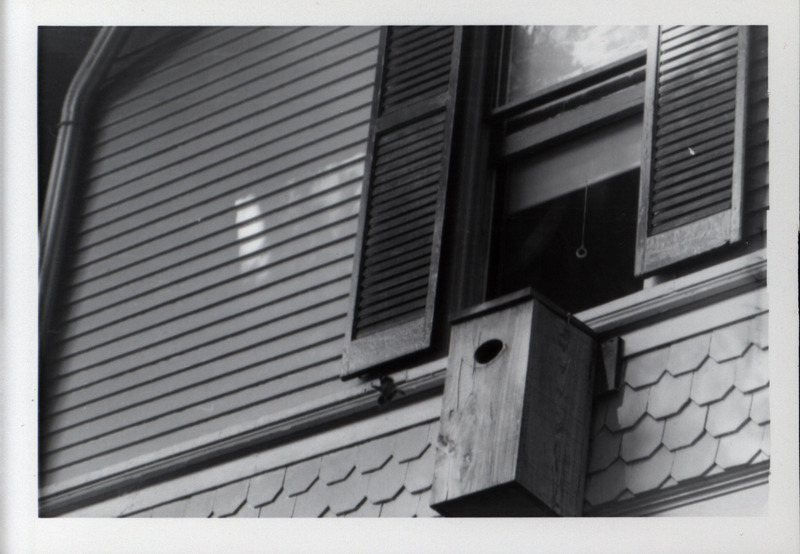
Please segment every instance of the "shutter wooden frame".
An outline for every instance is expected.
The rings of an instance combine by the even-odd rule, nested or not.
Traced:
[[[450,171],[451,149],[462,36],[461,27],[445,28],[452,36],[452,43],[434,35],[444,33],[442,28],[428,27],[409,28],[404,36],[398,31],[384,27],[381,33],[379,60],[359,218],[341,377],[348,378],[387,362],[431,347],[444,222],[445,202]],[[403,243],[403,232],[422,236],[421,241],[431,240],[428,264],[422,256],[413,268],[401,263],[396,271],[391,271],[394,284],[383,283],[385,301],[372,300],[374,310],[377,303],[403,302],[403,287],[409,287],[409,280],[403,278],[403,270],[410,274],[412,269],[418,284],[425,274],[423,268],[427,266],[423,307],[410,316],[401,313],[398,317],[386,316],[376,329],[359,329],[359,323],[364,314],[361,298],[367,287],[365,275],[374,259],[369,260],[370,224],[385,212],[385,207],[375,210],[373,195],[378,188],[376,181],[386,171],[408,172],[416,160],[419,164],[428,150],[419,146],[424,140],[408,143],[381,158],[381,140],[394,133],[398,136],[414,137],[415,126],[430,127],[434,118],[441,118],[442,136],[434,135],[430,144],[441,144],[441,161],[431,171],[435,180],[435,208],[433,214],[420,219],[426,228],[413,228],[413,222],[387,226],[381,233],[385,242],[384,248],[391,248],[391,253],[384,251],[383,256],[391,256],[396,250],[386,244]],[[406,184],[386,196],[395,198],[389,203],[391,212],[413,207],[421,194],[429,199],[433,194],[422,192],[417,184]],[[403,74],[403,79],[393,83],[387,69],[392,62],[390,56],[411,61],[405,68],[395,70]],[[434,46],[440,47],[444,41],[449,49],[449,67],[444,60],[429,60],[435,56]],[[429,84],[436,82],[446,86],[438,92]],[[415,72],[419,74],[408,77],[407,72]],[[417,97],[414,88],[421,92]]]
[[[673,228],[652,234],[653,191],[658,182],[655,173],[656,142],[659,130],[656,123],[661,72],[661,40],[664,30],[660,27],[653,30],[648,48],[644,114],[644,134],[638,217],[635,270],[636,276],[647,274],[697,255],[740,240],[742,235],[742,201],[744,181],[744,165],[748,69],[749,31],[746,26],[740,26],[735,34],[737,38],[734,82],[735,88],[732,135],[733,139],[732,166],[730,182],[730,207],[705,216],[699,216],[684,224],[676,223]],[[690,40],[695,40],[700,47],[714,42],[714,31],[708,32],[687,30],[685,35],[698,34],[699,38],[677,38],[678,48],[686,48]],[[691,140],[697,135],[691,135],[684,140],[684,148],[676,150],[695,156],[690,150]],[[693,71],[688,80],[704,77],[702,71]],[[679,139],[671,147],[681,144]]]

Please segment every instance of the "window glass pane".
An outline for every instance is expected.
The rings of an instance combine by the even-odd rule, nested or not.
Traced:
[[[644,26],[522,26],[512,28],[508,73],[506,101],[516,100],[617,60],[646,48],[648,28]]]

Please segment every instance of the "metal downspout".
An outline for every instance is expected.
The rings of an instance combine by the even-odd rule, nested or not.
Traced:
[[[104,27],[99,32],[72,80],[64,100],[43,210],[39,241],[40,250],[39,267],[39,343],[41,359],[52,317],[57,293],[56,288],[61,267],[69,218],[75,195],[78,169],[82,160],[82,147],[86,122],[89,114],[89,107],[106,71],[128,35],[130,29],[115,27]]]

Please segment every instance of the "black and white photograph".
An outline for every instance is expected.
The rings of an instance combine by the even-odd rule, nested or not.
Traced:
[[[776,497],[793,499],[787,514],[797,524],[797,268],[775,271],[775,234],[786,206],[797,233],[797,98],[785,113],[775,107],[773,54],[787,30],[758,17],[711,24],[696,17],[591,22],[538,20],[531,15],[462,25],[459,20],[296,24],[255,20],[142,23],[105,17],[65,25],[42,16],[34,28],[35,127],[28,130],[36,167],[26,167],[31,259],[31,368],[30,475],[34,528],[119,520],[121,524],[207,527],[198,518],[251,518],[275,533],[291,519],[360,518],[360,529],[372,536],[372,520],[394,518],[388,551],[409,551],[400,538],[423,517],[457,535],[475,522],[487,535],[510,526],[516,538],[565,520],[585,531],[634,521],[665,522],[675,543],[645,550],[676,551],[682,523],[697,531],[739,517],[747,530],[768,524],[781,532],[760,543],[764,551],[791,552],[799,538],[778,516]],[[784,113],[792,117],[794,160],[773,166],[776,128],[785,130]],[[472,546],[480,551],[546,551],[560,544],[493,541],[485,536]],[[751,551],[760,538],[743,532],[727,551]],[[794,297],[774,292],[788,275]],[[585,552],[593,543],[588,532],[574,538]],[[796,264],[797,235],[786,237]],[[792,394],[794,414],[779,407]],[[311,551],[295,543],[279,551]]]

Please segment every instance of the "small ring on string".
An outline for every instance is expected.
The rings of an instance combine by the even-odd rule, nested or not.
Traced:
[[[588,253],[587,249],[582,245],[576,250],[575,254],[577,258],[582,259],[587,257]]]

